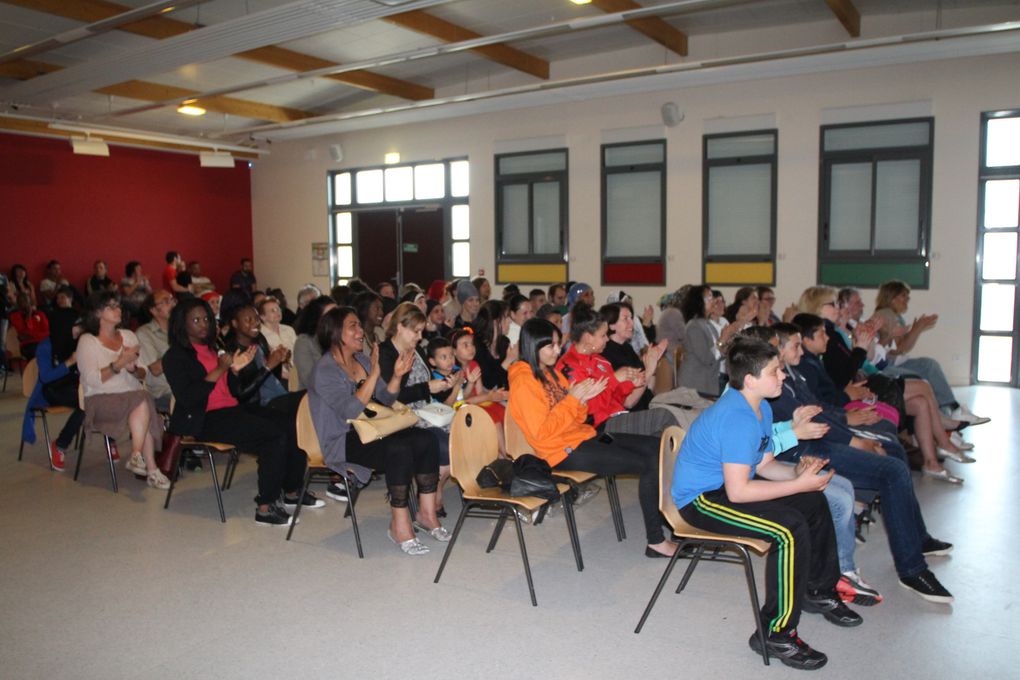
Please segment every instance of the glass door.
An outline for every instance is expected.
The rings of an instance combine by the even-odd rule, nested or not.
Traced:
[[[1020,225],[1020,110],[990,112],[982,113],[979,189],[978,259],[976,271],[976,291],[971,381],[1019,386],[1017,330],[1020,326],[1020,309],[1017,304],[1018,274],[1018,229]]]

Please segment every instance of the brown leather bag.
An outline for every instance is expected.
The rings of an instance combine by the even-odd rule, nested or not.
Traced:
[[[182,440],[182,436],[169,432],[164,432],[161,451],[157,452],[155,456],[155,461],[158,467],[163,474],[172,479],[172,473],[178,465],[183,448],[181,445]]]

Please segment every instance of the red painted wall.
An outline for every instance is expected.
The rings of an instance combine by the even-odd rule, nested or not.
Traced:
[[[34,285],[44,277],[45,263],[54,258],[61,262],[64,276],[82,291],[96,259],[103,259],[109,266],[111,278],[119,282],[128,261],[137,259],[154,286],[159,288],[166,250],[179,250],[188,261],[197,259],[219,290],[226,290],[230,274],[238,269],[240,257],[252,254],[250,171],[246,162],[237,162],[234,169],[200,167],[197,156],[110,146],[110,157],[73,155],[69,141],[0,134],[0,267],[6,274],[14,262],[24,264]]]

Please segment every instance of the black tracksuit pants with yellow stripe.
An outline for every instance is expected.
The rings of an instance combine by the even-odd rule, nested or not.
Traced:
[[[700,495],[680,510],[681,516],[691,525],[713,533],[762,539],[771,542],[766,565],[766,596],[761,612],[762,621],[768,632],[778,632],[796,628],[799,620],[802,599],[806,590],[830,592],[834,589],[840,576],[833,523],[824,495],[820,492],[802,493],[767,501],[747,503],[734,503],[727,498],[724,487]]]

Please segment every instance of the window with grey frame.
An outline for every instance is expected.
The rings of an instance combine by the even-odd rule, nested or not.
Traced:
[[[666,140],[645,141],[602,145],[601,226],[602,260],[602,281],[604,285],[623,284],[663,285],[665,281],[664,259],[666,236]]]
[[[929,275],[930,227],[934,118],[920,118],[825,126],[821,127],[818,280],[829,285],[853,285],[874,287],[891,278],[902,279],[915,288],[927,288]]]
[[[561,263],[566,261],[567,237],[567,173],[568,154],[566,148],[520,153],[504,154],[495,156],[496,196],[496,231],[497,263]]]
[[[703,279],[706,283],[733,284],[775,284],[777,165],[777,130],[759,130],[744,132],[704,135],[703,142]]]

